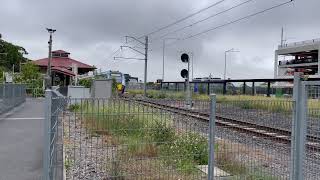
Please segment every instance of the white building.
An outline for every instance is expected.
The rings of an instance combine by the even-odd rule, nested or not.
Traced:
[[[320,39],[307,40],[309,41],[298,42],[287,44],[279,45],[278,50],[275,51],[274,74],[274,78],[293,78],[294,72],[302,72],[310,77],[320,78],[319,68],[320,69]]]

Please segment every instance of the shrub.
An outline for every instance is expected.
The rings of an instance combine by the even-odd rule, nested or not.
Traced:
[[[73,104],[69,105],[69,110],[73,112],[79,111],[80,109],[80,105],[78,104]]]
[[[161,92],[161,94],[160,92],[157,96],[157,99],[165,99],[166,98],[166,94]]]
[[[80,79],[79,81],[79,85],[82,86],[86,87],[87,88],[91,88],[92,83],[93,79],[91,78],[89,79]]]
[[[148,143],[139,143],[130,141],[128,145],[128,150],[124,150],[123,154],[124,153],[130,152],[129,157],[137,157],[141,158],[146,157],[156,157],[158,154],[158,149],[156,145]],[[126,156],[128,156],[127,154]]]
[[[168,164],[173,164],[180,170],[189,172],[194,170],[196,165],[206,165],[208,162],[208,142],[206,138],[198,134],[194,133],[185,133],[187,134],[178,135],[173,143],[169,144],[166,145],[162,147],[162,152],[166,156],[170,157],[171,158],[166,160]]]
[[[156,121],[154,127],[152,127],[152,129],[150,133],[150,136],[153,142],[156,142],[156,144],[171,143],[175,138],[175,133],[173,128],[166,126],[166,124],[164,122]]]

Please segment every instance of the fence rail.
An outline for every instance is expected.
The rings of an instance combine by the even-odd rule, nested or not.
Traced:
[[[207,95],[211,94],[236,95],[264,95],[270,97],[271,95],[280,96],[287,95],[291,96],[293,93],[293,78],[286,78],[284,79],[235,79],[221,80],[199,81],[200,82],[194,81],[190,82],[190,89],[193,94],[207,94]],[[186,83],[181,81],[174,81],[170,82],[161,82],[160,89],[164,91],[183,92],[186,90]],[[320,78],[308,78],[307,81],[319,81]]]
[[[25,102],[26,98],[26,92],[25,85],[17,84],[0,84],[0,114],[10,111],[13,108],[19,105],[24,102]]]

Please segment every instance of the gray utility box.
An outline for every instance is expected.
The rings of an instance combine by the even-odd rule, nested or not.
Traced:
[[[112,94],[112,80],[110,79],[106,79],[108,80],[94,80],[92,84],[91,91],[91,97],[94,98],[111,98]]]

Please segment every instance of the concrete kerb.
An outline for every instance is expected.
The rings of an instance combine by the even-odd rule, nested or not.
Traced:
[[[25,102],[24,102],[19,105],[6,112],[5,112],[1,114],[0,112],[0,121],[2,118],[2,120],[12,115],[16,112],[23,108],[25,104]]]

